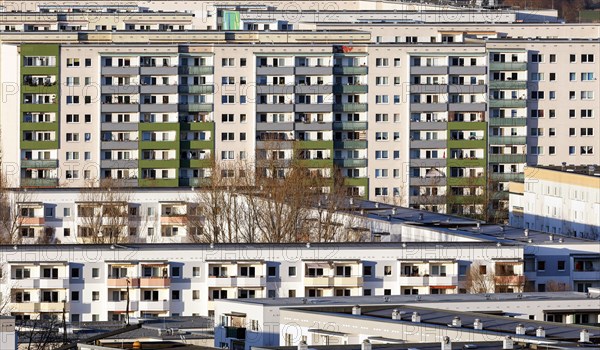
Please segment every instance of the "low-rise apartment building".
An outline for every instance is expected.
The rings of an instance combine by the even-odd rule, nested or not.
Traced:
[[[588,238],[596,240],[600,237],[600,166],[594,165],[572,166],[563,162],[563,166],[549,166],[525,167],[525,183],[510,183],[510,222],[512,226],[552,233]]]

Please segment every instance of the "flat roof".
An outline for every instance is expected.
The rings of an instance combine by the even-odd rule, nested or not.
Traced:
[[[513,293],[468,294],[446,294],[436,295],[432,294],[414,295],[367,296],[345,296],[310,298],[274,298],[232,299],[219,299],[216,303],[238,303],[260,305],[267,307],[288,307],[301,306],[316,307],[323,306],[380,305],[401,304],[418,302],[429,303],[470,302],[487,302],[491,303],[523,301],[532,301],[581,300],[585,300],[589,299],[586,293],[567,291],[569,292],[549,292]]]
[[[534,168],[555,171],[562,172],[570,174],[574,174],[595,177],[600,177],[600,165],[596,164],[582,165],[570,165],[566,164],[568,165],[562,166],[545,165],[543,166],[527,166],[530,168]]]

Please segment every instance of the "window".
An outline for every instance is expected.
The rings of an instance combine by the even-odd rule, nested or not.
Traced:
[[[180,300],[180,291],[178,290],[172,290],[171,293],[171,299],[174,300]]]
[[[388,122],[389,120],[388,115],[386,112],[385,114],[377,113],[376,116],[376,122]]]
[[[84,117],[84,122],[87,123],[91,123],[92,119],[92,116],[89,114],[85,114]]]
[[[363,266],[363,276],[372,276],[372,266]]]
[[[555,100],[556,98],[556,92],[554,91],[549,91],[549,99],[551,100]]]
[[[538,100],[544,99],[544,91],[532,91],[531,94],[531,99]]]
[[[268,269],[268,277],[276,277],[277,275],[277,270],[276,266],[269,266]]]
[[[379,141],[387,141],[388,139],[388,132],[376,132],[376,140]]]
[[[401,59],[399,58],[394,58],[394,65],[395,67],[399,67],[401,64]]]
[[[389,96],[387,95],[376,95],[376,103],[379,104],[385,104],[389,103]]]
[[[581,128],[580,131],[581,136],[593,136],[594,132],[593,128]]]
[[[387,196],[388,194],[388,188],[386,187],[376,187],[375,190],[375,196]]]
[[[558,271],[565,271],[565,261],[561,260],[557,262],[557,267]]]
[[[100,295],[99,291],[92,291],[92,299],[93,301],[97,301],[100,300]]]
[[[66,103],[69,104],[79,104],[79,96],[66,96]]]
[[[291,276],[296,276],[296,267],[292,266],[291,265],[288,269],[288,275]]]
[[[545,267],[546,267],[545,261],[538,261],[537,264],[537,270],[540,271],[545,271]]]
[[[69,301],[79,301],[79,291],[72,291],[71,294],[71,300]]]
[[[222,95],[222,103],[225,104],[234,104],[235,102],[235,95]]]
[[[246,141],[246,134],[245,132],[241,132],[240,135],[240,141]]]
[[[269,289],[268,292],[268,298],[276,298],[276,290],[272,289]]]
[[[67,77],[66,80],[66,85],[69,86],[79,86],[80,84],[80,78],[78,77]]]
[[[80,59],[78,58],[67,58],[67,67],[79,67],[80,65]]]
[[[581,63],[593,63],[594,61],[594,55],[592,54],[581,54]]]
[[[92,277],[95,278],[99,278],[99,268],[92,268]]]
[[[198,290],[193,290],[192,293],[192,298],[193,300],[197,300],[200,299],[200,291]]]
[[[376,67],[385,67],[389,66],[389,59],[387,58],[376,58]]]
[[[79,115],[77,114],[67,114],[66,117],[66,122],[69,123],[79,123]]]
[[[556,132],[555,128],[549,128],[549,136],[551,137],[556,136]]]
[[[535,72],[537,73],[531,73],[531,80],[534,81],[543,81],[544,79],[544,73],[539,73]]]
[[[530,149],[530,153],[533,155],[539,155],[543,154],[543,147],[541,146],[531,146]]]
[[[195,277],[200,277],[200,267],[196,267],[198,266],[194,267],[193,266],[193,271],[192,276]]]
[[[66,133],[66,141],[69,142],[78,142],[79,140],[79,133]]]
[[[556,63],[556,54],[550,54],[549,57],[549,62],[552,63]]]
[[[85,63],[85,67],[91,67],[92,65],[92,60],[90,58],[86,58],[84,62],[85,62],[84,65]]]
[[[221,159],[224,160],[234,160],[235,156],[234,158],[235,152],[233,151],[221,151]]]
[[[388,77],[376,77],[376,85],[388,85]]]
[[[569,98],[570,100],[574,100],[576,99],[576,95],[575,91],[569,91]]]
[[[543,61],[543,55],[539,54],[532,54],[531,57],[531,61],[535,63],[542,63]]]
[[[479,268],[479,274],[482,275],[486,275],[487,273],[487,266],[485,265],[480,265]]]
[[[556,154],[556,150],[555,146],[549,146],[549,155],[554,155]]]
[[[235,64],[235,62],[234,58],[222,58],[222,67],[233,67]]]
[[[592,100],[594,98],[593,95],[593,91],[582,91],[581,90],[580,95],[581,100]]]
[[[569,80],[571,81],[575,81],[576,79],[576,73],[572,72],[570,72],[569,75]]]
[[[569,155],[575,155],[575,146],[569,146]]]
[[[177,278],[181,277],[181,268],[179,267],[172,267],[171,272],[171,276],[173,277],[177,277]]]
[[[386,276],[390,276],[392,273],[392,267],[390,265],[386,265],[385,267],[384,265],[384,275]]]
[[[592,72],[583,72],[585,73],[581,73],[581,81],[591,81],[595,80],[594,77],[594,73]]]
[[[234,122],[234,114],[222,114],[222,122],[225,123],[230,123]]]
[[[582,118],[593,118],[593,110],[591,109],[582,109],[580,112],[581,119]]]
[[[575,63],[576,61],[576,55],[574,54],[570,54],[570,63]]]
[[[236,134],[232,132],[223,132],[222,135],[221,140],[224,141],[234,141],[235,139],[234,135]]]
[[[556,79],[556,73],[549,73],[549,81],[555,81]]]
[[[580,154],[583,155],[592,155],[593,153],[593,146],[581,146],[580,150]]]
[[[64,228],[63,231],[63,236],[65,237],[69,237],[70,235],[70,228]]]
[[[388,151],[386,150],[377,150],[375,153],[376,160],[377,159],[388,159]]]

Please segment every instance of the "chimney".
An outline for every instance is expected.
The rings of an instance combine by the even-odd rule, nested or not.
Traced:
[[[502,349],[505,350],[512,350],[514,347],[514,343],[512,337],[508,336],[506,336],[503,340],[503,344]]]
[[[352,205],[354,204],[354,199],[351,197],[349,200],[349,204]]]
[[[481,330],[483,329],[483,325],[479,318],[475,319],[473,326],[473,328],[477,330]]]
[[[587,343],[590,342],[590,337],[589,332],[587,329],[583,329],[580,333],[580,338],[579,342],[583,343]]]
[[[516,328],[516,332],[515,330],[516,335],[525,335],[525,328],[523,324],[518,324]]]
[[[524,232],[524,236],[527,237],[529,236],[529,229],[525,229]]]
[[[421,321],[421,317],[418,312],[414,311],[411,317],[411,322],[416,323],[420,323]]]
[[[398,309],[394,309],[392,313],[392,320],[401,320],[401,316],[399,311]]]
[[[392,210],[392,214],[395,215],[397,214],[397,208],[393,208]]]
[[[452,320],[452,327],[462,327],[462,323],[460,318],[459,316],[455,316]]]
[[[536,337],[541,338],[545,338],[545,329],[541,326],[539,326],[536,330]]]
[[[375,204],[375,208],[379,208],[379,204],[377,201]]]
[[[448,336],[444,336],[442,339],[441,344],[441,350],[452,350],[452,344],[450,339]]]
[[[355,315],[361,315],[361,307],[358,305],[354,305],[356,306],[353,306],[352,310],[352,314]]]
[[[372,349],[372,345],[370,341],[367,339],[365,339],[361,344],[361,350],[370,350]]]
[[[301,341],[298,343],[297,350],[308,350],[308,346],[306,342],[305,341]]]
[[[554,240],[554,236],[555,235],[551,234],[549,236],[549,241],[553,241]]]
[[[566,168],[567,163],[566,162],[562,162],[562,167],[561,168],[563,172],[564,170],[565,172]]]
[[[589,165],[588,168],[588,174],[590,175],[594,175],[595,170],[595,166],[593,165]]]

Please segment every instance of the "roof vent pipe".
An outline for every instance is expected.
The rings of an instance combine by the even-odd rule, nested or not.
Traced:
[[[354,305],[356,306],[353,306],[352,310],[352,314],[355,315],[361,315],[361,307],[358,305]]]
[[[364,339],[361,345],[361,350],[370,350],[372,349],[372,345],[370,341],[368,339]]]
[[[523,324],[518,324],[516,328],[515,334],[518,335],[525,335],[525,328]]]
[[[308,350],[308,346],[306,342],[305,341],[301,341],[298,343],[297,350]]]
[[[539,326],[536,330],[536,337],[541,338],[545,338],[545,329],[541,326]]]
[[[400,313],[398,309],[394,309],[392,313],[392,320],[400,320],[401,318],[401,317]]]
[[[416,323],[420,323],[421,321],[421,317],[418,312],[414,311],[411,317],[411,322]]]
[[[587,343],[590,342],[590,337],[589,332],[587,329],[583,329],[580,333],[580,337],[579,342],[583,343]]]
[[[462,323],[460,318],[459,316],[455,316],[452,320],[452,327],[462,327]]]
[[[480,319],[476,318],[478,319],[475,319],[473,326],[474,329],[478,330],[482,330],[483,328],[483,324]]]
[[[505,350],[510,350],[514,349],[514,343],[512,337],[508,336],[506,336],[503,340],[503,344],[502,349]]]
[[[452,343],[449,337],[448,336],[444,336],[442,339],[441,344],[441,350],[452,350]]]

